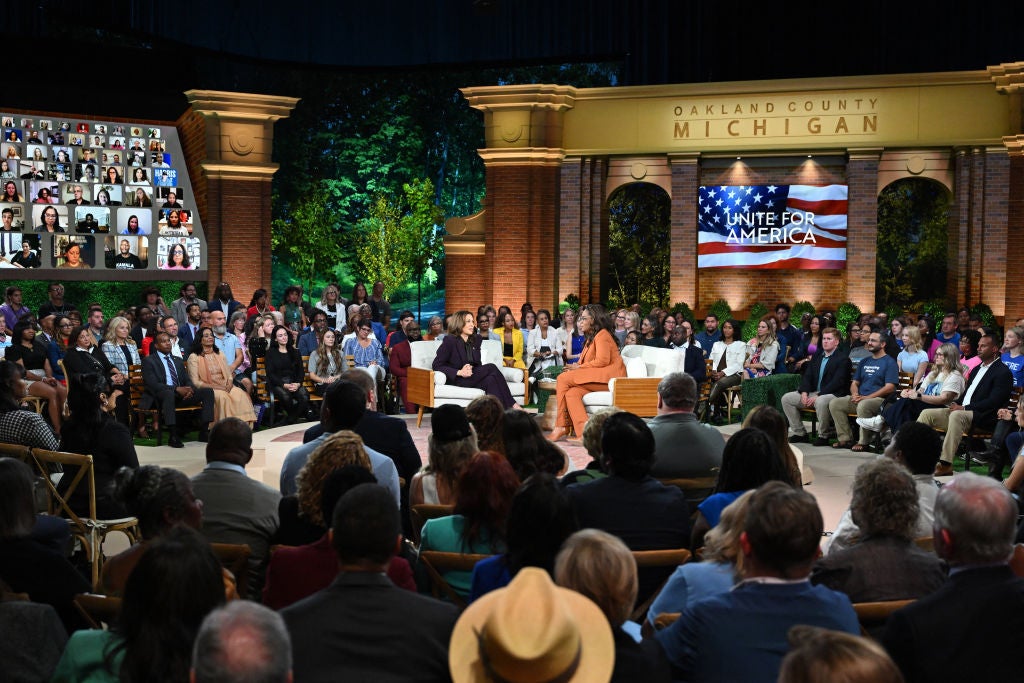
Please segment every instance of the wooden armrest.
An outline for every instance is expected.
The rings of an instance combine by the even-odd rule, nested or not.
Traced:
[[[421,368],[409,367],[407,378],[407,400],[411,403],[424,407],[434,407],[434,371]]]
[[[657,387],[662,379],[658,377],[648,378],[637,378],[617,377],[611,387],[612,399],[612,405],[616,406],[627,412],[635,414],[641,417],[652,417],[656,415],[658,399]]]

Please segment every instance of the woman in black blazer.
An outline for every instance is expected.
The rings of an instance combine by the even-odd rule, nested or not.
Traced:
[[[447,335],[444,337],[432,364],[432,369],[445,375],[448,383],[457,386],[482,389],[488,394],[497,397],[506,409],[516,406],[504,377],[496,365],[481,363],[481,337],[475,333],[475,318],[469,311],[458,311],[452,316]]]

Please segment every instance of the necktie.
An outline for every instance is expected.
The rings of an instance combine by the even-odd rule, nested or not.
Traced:
[[[165,355],[165,362],[169,372],[169,376],[175,385],[178,385],[179,381],[175,368],[170,355]]]

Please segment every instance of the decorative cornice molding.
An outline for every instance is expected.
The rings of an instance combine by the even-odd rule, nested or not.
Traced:
[[[1002,94],[1009,94],[1021,91],[1024,87],[1024,60],[1019,62],[1007,63],[988,67],[988,72],[998,92]]]
[[[523,166],[560,166],[565,156],[564,149],[529,147],[525,148],[489,148],[479,149],[478,153],[483,160],[486,166],[510,165]]]

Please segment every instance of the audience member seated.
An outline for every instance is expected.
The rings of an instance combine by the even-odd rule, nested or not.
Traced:
[[[561,337],[556,329],[550,326],[551,320],[551,313],[544,308],[537,312],[537,325],[529,334],[527,342],[527,356],[529,360],[529,368],[531,376],[540,377],[546,369],[561,364],[564,350]]]
[[[214,420],[218,421],[228,418],[236,418],[248,424],[250,431],[254,425],[256,417],[250,397],[244,389],[234,384],[234,377],[223,354],[216,344],[213,329],[203,328],[198,332],[187,361],[189,377],[193,386],[200,390],[209,389],[213,395]]]
[[[747,343],[744,370],[746,378],[756,378],[765,377],[773,373],[777,365],[776,361],[780,353],[780,347],[772,329],[769,316],[765,316],[758,323],[756,335]]]
[[[731,319],[725,321],[718,332],[719,337],[710,350],[710,357],[712,361],[711,381],[713,382],[707,404],[707,417],[717,420],[719,411],[727,389],[739,386],[743,377],[747,351],[747,346],[740,338],[740,327],[737,321]]]
[[[806,683],[824,681],[841,681],[845,683],[905,683],[902,674],[882,647],[872,639],[806,625],[798,625],[791,628],[788,635],[790,650],[782,662],[777,683]]]
[[[382,352],[382,347],[373,333],[373,326],[369,318],[364,318],[358,323],[356,338],[350,339],[344,343],[343,352],[346,356],[352,355],[355,367],[369,374],[377,381],[383,381],[386,372],[387,364]]]
[[[296,479],[299,472],[306,463],[309,456],[335,432],[343,430],[353,430],[363,417],[367,409],[367,394],[359,385],[352,381],[343,378],[328,388],[321,410],[321,422],[323,429],[320,435],[308,442],[291,450],[286,457],[281,469],[279,490],[284,497],[297,492]],[[372,471],[382,486],[393,493],[397,505],[400,501],[399,476],[394,461],[386,455],[366,446],[364,441],[364,448],[369,459]]]
[[[602,306],[590,303],[581,309],[577,323],[580,332],[586,339],[577,363],[567,365],[556,381],[556,393],[557,407],[555,427],[547,438],[555,442],[567,435],[571,429],[577,438],[581,438],[587,418],[582,396],[595,391],[607,391],[608,382],[613,378],[626,376],[625,366],[620,355],[617,343],[612,333],[614,328],[609,316]]]
[[[502,455],[489,452],[480,452],[473,456],[465,466],[460,476],[457,497],[452,515],[428,520],[421,531],[420,551],[437,551],[453,553],[492,555],[505,552],[505,526],[512,500],[519,485],[515,472]],[[468,596],[471,585],[471,571],[448,571],[443,576],[454,591],[464,597]]]
[[[936,502],[934,533],[935,551],[951,568],[950,579],[942,588],[891,615],[881,641],[909,683],[940,681],[1011,681],[1017,679],[1024,665],[1024,649],[1019,647],[1020,635],[1024,630],[1024,579],[1016,577],[1008,565],[1015,533],[1018,504],[999,482],[967,472],[959,474],[940,491]]]
[[[0,443],[21,445],[48,450],[58,450],[59,440],[41,415],[22,407],[21,402],[27,391],[24,379],[25,370],[19,363],[0,362]]]
[[[47,412],[55,433],[59,436],[61,431],[62,411],[68,390],[54,378],[48,355],[47,347],[36,338],[36,333],[34,319],[30,316],[20,320],[13,325],[14,329],[11,338],[12,344],[5,350],[4,359],[21,364],[25,370],[24,382],[27,386],[27,395],[47,400]]]
[[[290,683],[292,679],[291,644],[283,619],[274,611],[256,603],[247,601],[236,601],[212,611],[203,621],[195,639],[189,680],[193,683]]]
[[[770,481],[790,482],[790,475],[772,439],[760,429],[744,428],[733,435],[726,443],[723,453],[722,462],[714,492],[698,506],[698,513],[692,529],[690,547],[695,550],[704,544],[704,535],[718,524],[722,511],[747,491],[755,489]]]
[[[321,345],[321,341],[324,333],[328,328],[327,323],[327,315],[322,311],[314,312],[308,328],[298,336],[297,347],[301,356],[311,356],[314,351]]]
[[[478,450],[476,436],[463,408],[455,404],[445,404],[434,409],[431,419],[431,433],[428,437],[428,462],[412,479],[409,496],[411,504],[452,505],[456,501],[458,484],[463,469]]]
[[[898,368],[901,373],[913,373],[914,377],[912,383],[915,387],[920,381],[928,367],[930,360],[928,352],[921,348],[922,341],[919,328],[910,325],[902,330],[902,349],[896,357]]]
[[[755,428],[765,432],[774,443],[779,454],[782,466],[788,474],[787,481],[796,487],[802,486],[804,481],[803,470],[803,454],[794,446],[788,442],[786,422],[782,415],[772,405],[762,404],[756,406],[749,411],[742,424],[743,428]]]
[[[523,359],[525,346],[524,334],[518,328],[515,318],[511,312],[503,313],[502,327],[496,331],[503,345],[503,361],[505,366],[526,369],[525,363]]]
[[[109,558],[104,562],[101,578],[102,592],[108,595],[121,595],[130,576],[151,541],[165,536],[179,526],[185,526],[197,531],[202,527],[203,513],[202,503],[194,494],[190,480],[179,470],[148,465],[135,469],[123,468],[116,474],[114,496],[129,513],[138,519],[141,540],[116,556]],[[228,569],[222,569],[222,594],[229,599],[237,598],[235,579]]]
[[[462,310],[455,313],[450,319],[448,333],[443,338],[432,363],[432,369],[445,375],[447,382],[456,386],[476,388],[496,397],[501,401],[504,408],[511,408],[515,404],[503,375],[494,364],[481,364],[481,336],[475,332],[475,320],[471,312]]]
[[[714,476],[720,466],[725,442],[718,430],[700,423],[694,413],[698,398],[697,384],[693,377],[685,373],[675,372],[662,377],[658,385],[658,415],[648,423],[655,440],[655,459],[650,471],[651,476],[662,479],[671,478],[693,478]]]
[[[981,364],[981,360],[977,354],[978,346],[980,341],[981,333],[977,330],[968,330],[961,333],[961,339],[959,347],[961,354],[961,363],[965,380],[969,378],[970,374],[977,366]]]
[[[66,630],[53,607],[49,605],[32,602],[22,594],[15,593],[0,578],[0,632],[4,633],[4,638],[0,640],[0,659],[3,663],[6,680],[15,681],[49,681],[63,651],[68,638]]]
[[[820,316],[814,315],[809,320],[808,331],[804,332],[799,347],[799,356],[793,366],[795,372],[803,374],[807,366],[821,347],[821,336],[823,332],[823,328]]]
[[[177,417],[176,408],[180,406],[201,406],[199,440],[206,440],[209,425],[214,420],[214,397],[212,389],[194,387],[182,360],[171,353],[171,343],[169,335],[165,332],[159,332],[154,339],[153,345],[155,352],[149,354],[143,361],[142,369],[146,393],[153,397],[161,411],[161,417],[164,425],[170,433],[168,445],[177,448],[183,447],[181,435],[177,429]]]
[[[280,525],[274,543],[295,546],[313,543],[324,535],[329,527],[330,517],[323,517],[321,500],[324,483],[332,472],[350,465],[359,466],[371,472],[370,462],[362,439],[351,430],[340,430],[329,435],[310,455],[296,477],[297,493],[282,497],[278,506]]]
[[[412,319],[406,325],[404,338],[392,347],[389,356],[389,367],[396,380],[397,386],[403,409],[406,414],[413,414],[417,412],[417,408],[415,404],[409,402],[407,397],[408,387],[408,369],[411,365],[411,343],[421,341],[421,334],[420,325]]]
[[[281,497],[279,492],[248,476],[244,467],[252,460],[252,431],[246,423],[237,418],[227,418],[217,422],[211,431],[206,449],[206,468],[191,479],[194,495],[204,502],[202,534],[211,543],[246,544],[251,548],[249,590],[258,591],[261,586],[271,540],[279,527],[278,508]]]
[[[986,334],[980,338],[978,354],[983,361],[971,374],[966,384],[962,397],[945,408],[930,408],[921,412],[917,420],[932,427],[945,430],[942,452],[935,471],[936,476],[947,476],[952,474],[952,463],[964,433],[972,427],[988,430],[994,429],[997,422],[997,412],[1007,404],[1013,385],[1012,371],[1000,360],[998,343],[992,335]]]
[[[605,420],[612,415],[624,411],[616,406],[608,406],[591,415],[585,427],[582,440],[583,446],[592,460],[584,468],[569,472],[559,480],[563,487],[578,483],[584,483],[608,476],[603,467],[603,461],[601,443],[603,428]]]
[[[873,418],[857,418],[857,423],[865,429],[882,433],[883,440],[891,430],[897,429],[905,423],[915,421],[924,410],[937,406],[947,407],[963,393],[965,381],[960,369],[959,350],[951,344],[943,344],[936,353],[930,372],[913,388],[903,389],[896,401],[885,405],[881,414]]]
[[[268,565],[262,598],[264,604],[276,610],[289,606],[330,585],[339,572],[337,555],[332,546],[327,526],[338,500],[349,490],[363,483],[376,483],[376,479],[366,465],[348,464],[330,470],[323,482],[320,493],[321,534],[309,544],[280,546],[272,554]],[[386,574],[396,586],[412,591],[417,590],[412,570],[407,559],[396,556],[391,558]]]
[[[664,338],[662,326],[656,316],[650,315],[642,319],[640,327],[641,339],[642,345],[658,348],[668,348]]]
[[[930,594],[946,582],[946,567],[933,553],[924,551],[914,544],[914,535],[919,513],[918,498],[914,480],[902,466],[886,457],[865,462],[857,469],[850,506],[851,516],[858,529],[856,543],[845,549],[831,552],[815,564],[811,576],[811,581],[845,593],[853,603],[914,599]]]
[[[744,558],[742,580],[733,590],[688,605],[674,624],[656,635],[665,651],[677,680],[714,681],[775,682],[787,648],[787,632],[796,624],[819,626],[857,635],[860,630],[856,615],[846,596],[821,586],[812,586],[807,579],[816,556],[823,526],[821,513],[813,496],[781,482],[769,482],[752,495],[740,542]]]
[[[560,345],[563,350],[563,360],[566,365],[578,362],[586,338],[577,328],[578,311],[570,306],[562,315],[562,324],[557,331],[559,335]]]
[[[465,409],[466,417],[473,426],[476,433],[478,449],[492,451],[504,455],[505,451],[503,436],[503,428],[505,411],[498,399],[489,395],[484,395],[473,399]]]
[[[848,416],[851,411],[856,411],[858,418],[870,418],[879,414],[886,398],[894,392],[899,383],[898,370],[895,360],[885,352],[884,333],[876,332],[869,333],[863,347],[870,353],[870,357],[864,359],[857,365],[850,388],[850,395],[833,398],[828,405],[837,435],[837,441],[832,447],[836,449],[850,449],[857,453],[865,451],[873,434],[868,430],[861,428],[858,442],[854,443]]]
[[[524,481],[535,473],[544,472],[557,476],[564,474],[571,465],[568,455],[555,444],[545,438],[535,417],[525,411],[507,411],[503,421],[503,440],[506,456],[520,481]]]
[[[97,518],[102,519],[116,519],[130,516],[124,507],[112,498],[115,473],[123,467],[134,469],[140,467],[130,429],[111,417],[117,397],[108,380],[102,375],[90,373],[81,376],[74,386],[69,397],[70,418],[61,440],[60,451],[91,455],[93,459],[93,477]],[[79,515],[90,516],[88,481],[81,481],[68,499],[69,506]],[[64,475],[58,485],[58,491],[64,496],[78,471],[78,466],[66,466]]]
[[[7,584],[14,593],[26,593],[33,602],[52,606],[69,633],[83,624],[72,606],[74,595],[91,590],[89,583],[62,554],[47,544],[31,536],[36,520],[33,476],[28,466],[15,458],[0,457],[0,580]],[[5,631],[5,638],[11,635]]]
[[[719,523],[705,535],[702,561],[688,562],[676,568],[652,603],[646,617],[652,628],[657,615],[664,613],[680,613],[690,604],[711,596],[726,592],[732,588],[743,569],[743,556],[740,544],[740,536],[744,529],[749,502],[754,491],[747,491],[722,511]]]
[[[941,447],[941,438],[933,429],[919,422],[906,423],[897,430],[884,455],[909,470],[915,483],[918,506],[918,516],[912,534],[915,539],[931,536],[935,501],[939,488],[933,474]],[[852,517],[849,506],[842,516],[835,530],[825,547],[825,553],[836,552],[851,547],[859,542],[862,535]]]
[[[608,620],[591,600],[573,591],[555,586],[548,573],[528,567],[522,571],[506,589],[496,591],[471,605],[460,618],[451,639],[449,658],[451,679],[457,683],[489,683],[495,681],[610,681],[612,676],[616,650],[611,627]]]
[[[935,352],[943,342],[936,338],[933,319],[926,315],[921,315],[917,321],[917,326],[921,335],[922,343],[922,347],[928,354],[929,362],[933,360]]]
[[[552,476],[545,473],[538,473],[522,484],[513,498],[506,526],[506,538],[507,552],[478,562],[473,568],[469,603],[490,592],[505,586],[525,567],[537,567],[553,575],[555,558],[565,540],[581,527],[568,497]]]
[[[690,335],[691,327],[689,321],[685,320],[675,328],[668,348],[673,348],[684,354],[683,371],[687,374],[691,375],[698,384],[703,383],[707,376],[705,357],[702,350]]]
[[[299,681],[309,681],[442,680],[447,679],[448,643],[458,614],[455,608],[430,598],[397,588],[384,574],[392,557],[396,555],[402,542],[399,508],[391,493],[376,485],[363,483],[344,494],[334,510],[332,522],[332,543],[337,553],[340,571],[329,587],[281,611],[291,636],[295,678]]]
[[[690,527],[688,506],[684,494],[676,486],[665,486],[649,475],[655,456],[655,442],[653,434],[642,419],[630,413],[618,413],[607,418],[602,431],[602,453],[608,477],[570,486],[566,489],[582,527],[600,529],[618,536],[633,550],[652,550],[685,548],[689,539]],[[640,570],[639,600],[646,600],[669,574],[670,570],[662,568]]]
[[[556,559],[555,578],[557,584],[587,597],[598,606],[611,627],[614,643],[614,667],[610,681],[617,683],[631,683],[635,681],[663,681],[667,683],[670,679],[668,664],[659,648],[652,640],[645,646],[640,644],[639,626],[629,620],[638,590],[636,563],[628,547],[617,537],[597,529],[583,529],[567,539]]]
[[[69,344],[63,359],[66,371],[70,375],[67,379],[69,391],[73,390],[74,383],[81,376],[88,373],[98,373],[109,379],[115,390],[120,390],[116,397],[115,414],[120,422],[127,424],[127,417],[130,410],[129,378],[112,365],[100,349],[89,327],[77,326],[71,332]]]
[[[265,355],[268,389],[273,393],[278,405],[279,423],[292,424],[305,418],[309,407],[309,399],[307,391],[303,386],[305,371],[300,354],[292,345],[292,339],[287,327],[276,325],[273,330],[270,345]]]
[[[849,395],[851,367],[849,356],[839,348],[840,342],[838,330],[829,327],[822,330],[820,347],[815,353],[806,367],[798,391],[785,393],[780,400],[792,434],[789,439],[791,443],[805,443],[809,441],[803,422],[802,409],[814,408],[816,414],[818,435],[814,442],[814,446],[826,446],[829,442],[829,435],[835,430],[829,408],[832,399]]]
[[[220,563],[204,540],[191,529],[177,528],[158,541],[147,545],[125,587],[119,619],[111,630],[81,630],[72,634],[52,680],[56,683],[71,683],[77,681],[144,681],[151,680],[188,681],[191,656],[195,636],[205,616],[225,601]]]

